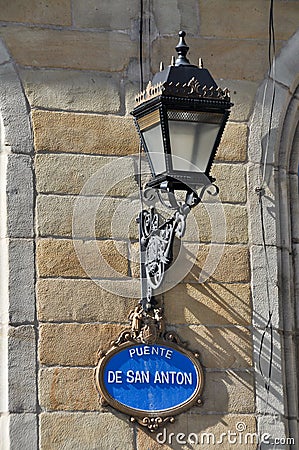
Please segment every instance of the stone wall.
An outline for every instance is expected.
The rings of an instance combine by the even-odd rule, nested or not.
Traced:
[[[130,0],[123,2],[65,0],[12,2],[0,1],[0,35],[8,52],[7,58],[20,82],[20,90],[32,128],[34,152],[29,149],[34,185],[18,183],[17,190],[30,193],[34,205],[29,206],[35,225],[11,250],[11,268],[16,268],[23,255],[34,250],[35,272],[22,268],[24,276],[13,283],[25,286],[17,306],[22,311],[26,310],[35,282],[36,301],[30,314],[10,315],[10,360],[12,366],[18,365],[16,382],[33,387],[34,392],[11,385],[10,398],[19,397],[11,408],[11,449],[130,449],[181,448],[178,443],[158,445],[154,436],[129,423],[126,417],[100,406],[93,381],[98,348],[108,348],[110,342],[127,324],[127,316],[137,300],[116,289],[117,281],[124,277],[138,283],[137,227],[130,206],[139,193],[134,175],[138,162],[139,141],[129,114],[140,86],[139,45],[140,3]],[[247,146],[248,125],[257,89],[268,69],[268,24],[269,2],[257,0],[198,0],[144,0],[144,25],[143,58],[145,79],[158,70],[161,59],[166,65],[174,51],[179,29],[186,29],[191,61],[196,64],[200,56],[221,87],[229,87],[235,105],[221,143],[213,169],[226,219],[226,237],[224,242],[215,240],[207,210],[201,206],[193,210],[200,237],[199,248],[194,267],[177,286],[164,293],[161,299],[169,328],[174,329],[200,353],[206,376],[202,407],[179,416],[175,424],[169,427],[169,433],[214,433],[217,437],[243,423],[249,433],[256,430],[253,366],[252,361],[251,305],[246,172],[248,163]],[[274,1],[277,48],[282,48],[298,26],[298,5],[293,1]],[[93,234],[74,236],[74,213],[80,193],[84,196],[83,223],[101,198],[101,205],[96,214]],[[223,244],[224,251],[216,269],[203,285],[197,282],[209,250]],[[94,239],[108,266],[99,264],[93,245]],[[7,95],[1,101],[2,118],[6,117],[4,107],[14,100]],[[110,226],[113,221],[126,223],[126,228]],[[14,202],[11,209],[20,210],[24,204]],[[12,167],[7,173],[16,175],[16,170]],[[12,157],[18,151],[11,145]],[[256,448],[255,444],[237,448]],[[22,133],[32,133],[23,126]],[[7,440],[2,450],[9,449]],[[231,448],[227,442],[221,448]],[[32,435],[36,436],[33,447]]]

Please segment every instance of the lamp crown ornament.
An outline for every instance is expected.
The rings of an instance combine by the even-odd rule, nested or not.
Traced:
[[[186,58],[186,56],[189,50],[189,45],[188,47],[184,39],[186,35],[185,31],[180,31],[179,34],[180,39],[178,45],[175,47],[178,54],[178,57],[175,62],[175,66],[186,65],[190,65],[190,61]]]

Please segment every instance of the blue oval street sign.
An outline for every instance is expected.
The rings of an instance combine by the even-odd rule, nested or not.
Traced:
[[[157,413],[173,413],[176,409],[180,410],[186,405],[196,402],[201,391],[202,383],[202,368],[192,354],[171,346],[155,344],[131,345],[112,351],[100,364],[98,374],[100,389],[105,399],[111,404],[124,412],[133,414],[139,412],[144,414]]]

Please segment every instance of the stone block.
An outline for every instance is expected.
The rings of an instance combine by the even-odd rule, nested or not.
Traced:
[[[4,450],[9,447],[10,443],[10,438],[9,434],[10,430],[9,428],[10,426],[10,421],[9,414],[6,412],[2,413],[1,411],[0,416],[0,422],[1,442],[1,450]]]
[[[252,338],[250,330],[244,327],[231,326],[227,327],[210,327],[191,325],[187,329],[185,325],[179,325],[175,327],[169,326],[175,330],[183,341],[186,341],[191,349],[199,353],[202,364],[206,368],[218,368],[231,369],[250,368],[252,365]]]
[[[41,24],[63,25],[68,26],[72,25],[70,4],[68,0],[51,0],[50,3],[45,0],[38,1],[32,0],[28,1],[24,4],[23,0],[16,0],[12,2],[2,2],[1,9],[1,21],[16,22]]]
[[[279,167],[285,168],[287,156],[282,153],[283,158],[275,158],[275,151],[267,151],[267,148],[270,149],[276,148],[277,143],[281,138],[281,123],[286,112],[287,105],[292,101],[292,95],[289,88],[277,82],[275,84],[275,96],[272,106],[273,81],[270,79],[265,79],[259,87],[257,91],[254,108],[250,121],[248,143],[248,161],[259,165],[260,175],[260,183],[263,177],[263,168],[265,163],[267,169],[264,178],[264,183],[273,187],[273,179],[271,179],[271,166],[277,165]],[[271,132],[269,136],[269,125],[271,119]],[[287,74],[287,70],[284,72]]]
[[[112,3],[108,0],[103,0],[99,2],[95,0],[89,0],[82,2],[78,0],[73,1],[73,14],[75,25],[84,28],[98,28],[106,30],[130,30],[132,26],[132,21],[138,17],[139,11],[138,5],[132,0],[128,0],[122,3]]]
[[[282,317],[280,317],[279,304],[279,294],[278,279],[279,279],[277,263],[278,257],[278,250],[276,247],[268,246],[267,247],[255,245],[251,247],[252,283],[252,301],[254,310],[253,317],[253,324],[258,327],[265,328],[269,320],[269,311],[271,311],[271,323],[274,328],[284,328],[282,324]],[[286,253],[287,259],[289,259],[289,252]],[[289,317],[289,323],[292,324],[292,319]],[[287,308],[285,308],[284,314],[286,314]]]
[[[271,320],[268,325],[262,329],[253,328],[253,350],[255,370],[256,409],[257,414],[268,415],[267,414],[284,416],[286,414],[285,395],[283,387],[283,374],[282,339],[281,332],[271,328]],[[267,391],[267,385],[269,389]]]
[[[247,154],[247,127],[245,124],[227,123],[226,127],[219,146],[216,155],[216,161],[236,161],[241,162],[246,160]]]
[[[39,375],[39,398],[41,407],[45,410],[84,411],[91,411],[100,409],[99,397],[95,386],[93,369],[84,368],[58,368],[41,369]]]
[[[268,28],[269,12],[263,3],[258,0],[250,0],[245,2],[241,0],[230,0],[229,5],[221,0],[199,0],[199,5],[201,21],[200,31],[201,35],[208,36],[214,36],[219,38],[242,39],[268,39]],[[295,20],[298,13],[296,2],[281,2],[277,1],[274,6],[274,13],[275,17],[279,17],[280,20],[275,21],[275,36],[277,40],[286,40],[298,29],[298,21]],[[250,17],[250,22],[247,18]]]
[[[217,84],[222,88],[227,87],[230,91],[231,100],[234,105],[231,109],[230,118],[231,121],[244,122],[248,121],[254,106],[256,93],[259,83],[257,82],[252,82],[244,80],[226,80],[220,79],[216,80]]]
[[[110,31],[112,32],[86,32],[70,30],[59,30],[35,28],[31,28],[23,26],[11,26],[0,29],[0,34],[4,39],[9,50],[16,62],[23,66],[39,67],[46,68],[63,68],[85,70],[96,70],[105,72],[116,71],[122,71],[128,65],[130,58],[134,57],[138,54],[137,43],[132,41],[129,35],[122,32]]]
[[[15,153],[30,154],[33,150],[33,144],[30,118],[27,109],[27,104],[19,77],[12,63],[8,63],[0,65],[0,106],[3,128],[1,132],[3,144],[3,150],[6,149]],[[6,50],[1,46],[4,57],[5,59]]]
[[[31,450],[38,447],[37,440],[37,418],[36,414],[28,413],[21,413],[17,414],[10,414],[10,448],[17,450]]]
[[[247,243],[248,239],[248,224],[247,211],[246,207],[234,205],[222,204],[222,214],[225,216],[223,221],[217,220],[218,209],[217,211],[214,204],[202,203],[192,210],[191,214],[193,214],[198,228],[198,234],[201,242],[241,243]]]
[[[98,359],[98,350],[110,348],[110,342],[118,337],[117,336],[125,327],[114,324],[87,324],[65,323],[63,324],[41,324],[40,329],[39,352],[41,364],[48,365],[77,366],[81,367],[88,366],[96,366]]]
[[[78,198],[70,196],[39,195],[37,199],[37,224],[38,234],[45,237],[50,236],[72,237],[73,236],[85,238],[107,238],[138,239],[138,226],[136,222],[140,206],[140,202],[137,198],[135,201],[135,207],[129,199],[110,198],[86,197]],[[75,214],[73,208],[77,208]]]
[[[0,41],[0,64],[2,65],[10,61],[10,56],[8,52],[6,47],[3,42],[1,38]]]
[[[232,282],[247,282],[250,280],[249,265],[249,258],[247,246],[235,245],[227,245],[223,247],[216,244],[206,245],[200,245],[195,264],[189,273],[185,278],[185,282],[197,282],[200,276],[209,275],[209,281],[229,283]],[[206,270],[204,265],[205,265],[209,251],[213,252],[213,259],[219,264],[208,274],[201,274],[201,270]]]
[[[9,241],[9,294],[10,298],[9,307],[9,317],[10,323],[34,322],[35,318],[35,277],[34,244],[32,240],[15,239]]]
[[[245,203],[247,199],[246,184],[246,174],[245,167],[240,164],[214,164],[211,171],[211,175],[216,178],[215,184],[220,188],[219,197],[222,202],[237,203]]]
[[[133,110],[136,105],[136,101],[135,100],[136,96],[140,91],[140,84],[139,80],[133,80],[131,81],[127,81],[124,86],[125,88],[125,96],[126,114],[128,115]]]
[[[289,91],[293,93],[297,88],[298,86],[296,74],[298,73],[298,59],[293,57],[294,53],[295,53],[298,46],[298,30],[287,42],[279,55],[276,60],[276,70],[275,77],[278,83],[282,83],[284,86],[288,87]],[[296,7],[295,1],[292,6]],[[288,7],[291,3],[289,1]]]
[[[268,45],[266,40],[213,39],[209,37],[193,38],[187,36],[187,42],[190,48],[189,57],[191,64],[198,64],[198,58],[202,57],[204,65],[210,72],[215,79],[231,79],[233,73],[234,80],[259,81],[263,79],[268,68],[268,60],[267,56],[268,50]],[[168,60],[175,53],[174,49],[178,42],[177,37],[160,37],[153,42],[152,67],[153,72],[156,72],[160,61]],[[277,42],[279,51],[281,43]],[[214,15],[216,10],[213,10]]]
[[[125,298],[109,292],[108,287],[104,289],[91,280],[51,279],[40,279],[37,284],[37,301],[38,317],[40,321],[61,322],[65,321],[86,322],[109,322],[112,317],[114,322],[123,322],[127,323],[127,318],[130,311],[134,308],[136,301],[132,299]],[[113,281],[108,282],[112,291],[113,288]]]
[[[228,325],[244,325],[249,326],[251,321],[250,286],[247,284],[226,284],[207,283],[203,284],[179,284],[174,288],[164,293],[165,313],[168,322],[174,324],[198,324],[215,326]]]
[[[250,243],[254,245],[263,245],[264,241],[267,246],[277,246],[277,233],[279,233],[277,223],[277,214],[280,219],[280,227],[287,226],[287,224],[282,222],[283,216],[278,210],[278,205],[275,205],[276,200],[276,196],[272,187],[274,176],[276,177],[276,170],[271,166],[267,166],[265,170],[267,181],[264,185],[261,197],[258,190],[261,186],[263,175],[263,166],[260,164],[249,164],[247,169],[248,191],[249,203],[248,201],[249,215],[254,219],[249,222]],[[280,191],[287,197],[286,184],[281,182],[280,185]],[[271,185],[268,184],[268,180],[271,180]]]
[[[7,230],[8,236],[13,237],[32,238],[34,234],[33,218],[34,204],[33,206],[34,199],[33,176],[32,161],[30,156],[24,155],[9,155],[7,161],[6,184],[6,198],[8,215],[7,218]]]
[[[177,450],[182,449],[186,450],[191,448],[197,450],[201,449],[208,450],[212,448],[216,450],[232,450],[232,442],[237,438],[238,447],[247,450],[255,450],[258,444],[256,432],[256,422],[253,414],[203,414],[199,417],[198,415],[191,412],[177,417],[175,423],[161,428],[157,433],[151,434],[147,433],[142,429],[137,429],[137,444],[139,449],[164,450],[168,450],[172,449]],[[248,434],[247,439],[246,443],[246,434]]]
[[[208,371],[205,375],[205,383],[202,400],[204,405],[193,412],[204,413],[232,413],[236,414],[241,413],[254,413],[255,409],[254,398],[254,385],[253,374],[248,371],[247,372],[230,370],[228,371],[212,372]]]
[[[36,360],[35,337],[35,331],[33,326],[27,325],[22,326],[9,328],[8,347],[9,361],[8,359],[9,375],[8,383],[9,389],[9,407],[11,412],[36,412]]]
[[[124,421],[110,413],[95,413],[90,412],[82,413],[73,413],[42,413],[40,419],[40,450],[59,450],[63,448],[64,450],[85,449],[95,449],[108,450],[112,449],[119,450],[131,450],[134,448],[133,439],[133,429]]]
[[[37,179],[37,191],[43,193],[74,194],[78,194],[82,191],[81,195],[111,195],[120,197],[137,196],[138,190],[138,186],[134,176],[134,161],[129,157],[119,158],[96,156],[61,154],[37,154],[35,164]],[[65,177],[65,167],[68,167],[67,177]]]
[[[133,125],[132,119],[118,116],[87,114],[81,114],[41,111],[37,110],[32,112],[33,126],[35,138],[35,147],[37,151],[66,152],[123,156],[129,154],[138,153],[139,145],[138,137]]]
[[[94,72],[87,72],[68,70],[44,70],[21,69],[20,74],[31,107],[39,108],[78,111],[112,113],[118,113],[120,109],[119,81],[117,77],[113,75]]]
[[[239,282],[246,283],[250,280],[249,265],[249,256],[247,246],[239,245],[231,245],[217,244],[201,245],[197,242],[192,243],[186,242],[181,243],[179,240],[174,242],[174,260],[171,266],[165,273],[164,284],[158,289],[157,293],[161,293],[170,288],[177,285],[181,281],[192,283],[202,283],[206,281],[220,283],[232,283]],[[139,277],[139,244],[132,244],[130,250],[131,271],[133,277]]]
[[[286,450],[286,445],[291,444],[289,448],[296,444],[295,434],[292,436],[287,434],[285,420],[277,415],[271,415],[263,414],[257,418],[259,434],[264,435],[268,435],[265,439],[261,444],[260,449],[263,450],[267,450],[272,447],[278,450]],[[298,422],[295,419],[295,430]],[[289,419],[288,422],[291,423],[293,419]],[[288,438],[293,440],[286,441]],[[289,432],[290,434],[290,427]]]
[[[127,247],[125,243],[118,241],[83,241],[60,239],[41,239],[37,245],[37,264],[39,276],[44,277],[75,277],[84,278],[88,277],[103,278],[115,278],[127,275],[128,271],[127,251]]]
[[[176,34],[177,36],[178,30],[184,30],[188,33],[193,34],[198,34],[198,2],[195,0],[190,0],[186,2],[182,0],[171,0],[167,2],[161,2],[158,0],[154,0],[152,8],[153,14],[153,20],[158,32],[161,35]],[[170,64],[170,61],[165,61],[165,65]]]

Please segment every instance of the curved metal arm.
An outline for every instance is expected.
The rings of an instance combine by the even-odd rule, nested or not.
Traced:
[[[145,186],[143,193],[143,197],[146,204],[150,206],[150,210],[142,210],[139,216],[140,244],[140,250],[141,256],[140,260],[141,270],[142,298],[140,302],[144,311],[150,311],[156,303],[153,297],[153,291],[161,286],[164,277],[165,271],[170,265],[173,259],[173,245],[174,237],[183,238],[186,227],[186,219],[191,209],[201,202],[201,201],[206,190],[211,195],[216,195],[218,192],[218,187],[212,184],[203,185],[199,194],[195,191],[186,185],[186,193],[184,202],[178,200],[176,196],[176,192],[171,183],[165,182],[159,189]],[[169,210],[173,211],[171,218],[162,222],[162,217],[155,209],[155,205],[159,202]],[[167,201],[163,200],[162,193],[167,196]],[[210,189],[213,185],[214,192]]]

